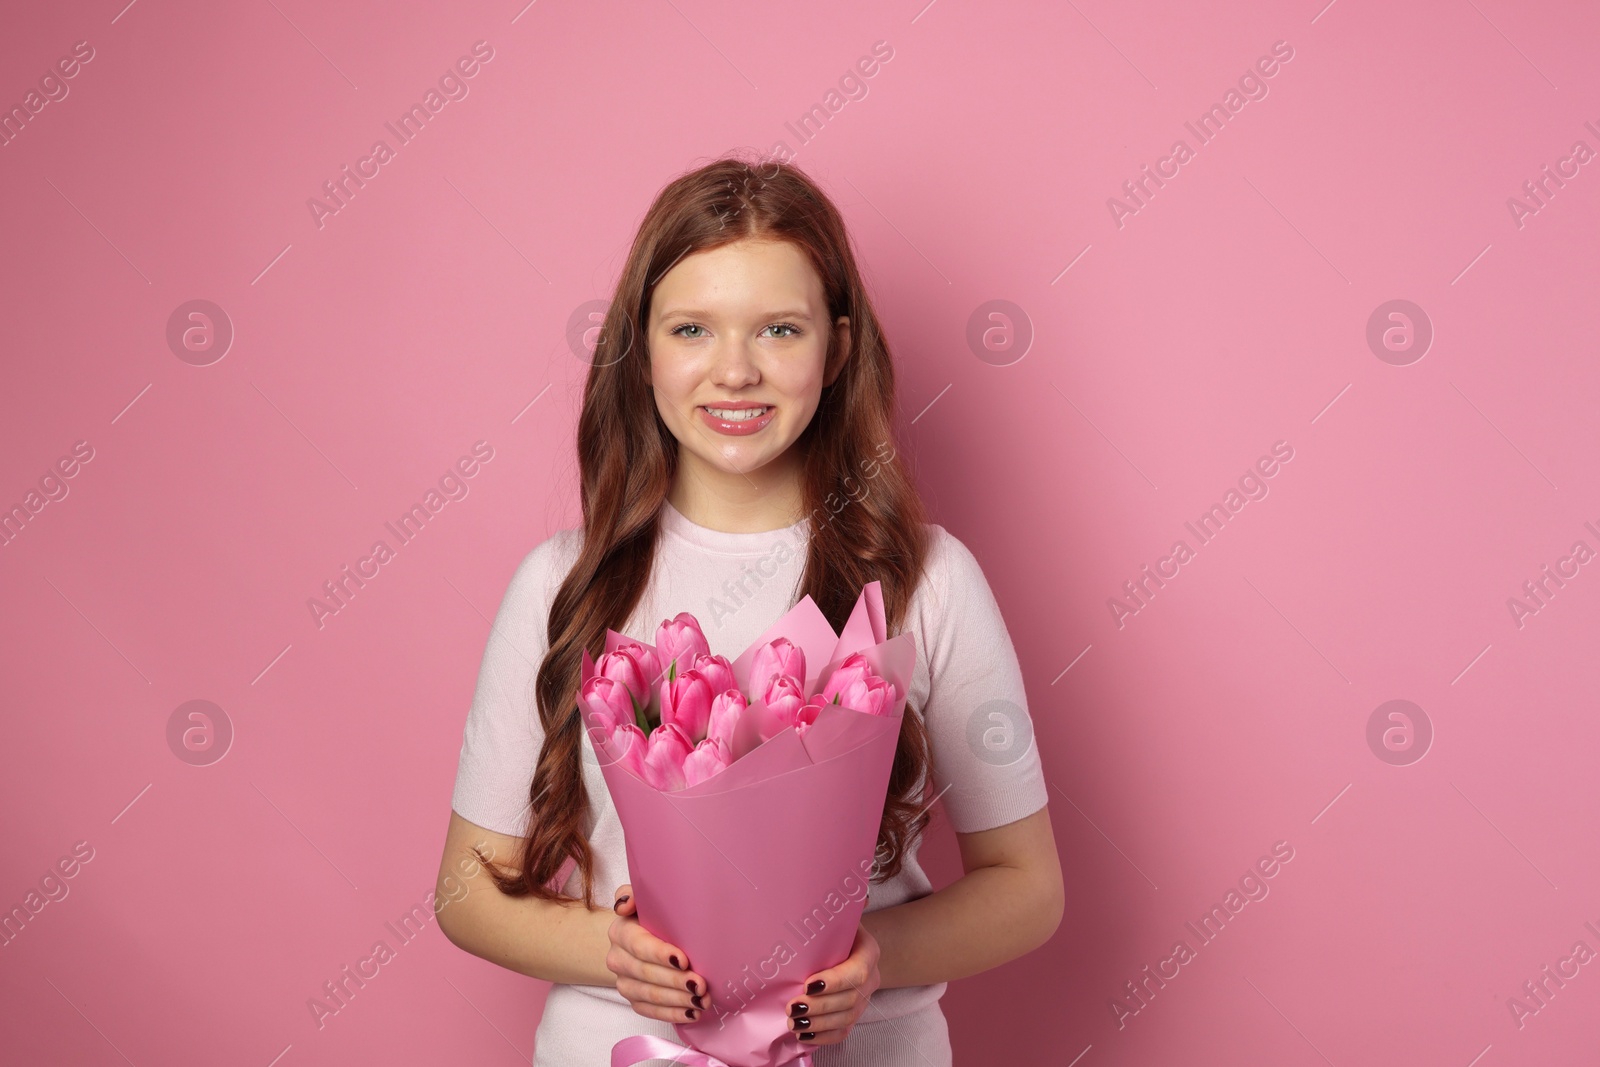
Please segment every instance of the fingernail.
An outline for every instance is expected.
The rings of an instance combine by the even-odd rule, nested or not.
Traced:
[[[686,989],[693,994],[698,994],[698,987],[697,983],[693,978],[686,981]]]
[[[814,1038],[814,1033],[807,1031],[798,1035],[800,1040],[809,1040]]]
[[[809,1018],[802,1017],[792,1021],[792,1029],[799,1031],[805,1030],[809,1025]]]
[[[682,966],[677,956],[674,954],[669,957],[671,963],[675,968],[682,969]]]
[[[696,1010],[692,1008],[688,1008],[690,1009],[685,1009],[687,1018],[692,1020],[696,1018]]]
[[[614,905],[614,911],[620,911],[620,905],[630,899],[631,894],[629,895],[625,895],[617,899]]]
[[[808,1005],[804,1002],[798,1002],[790,1006],[790,1018],[797,1018],[808,1014]]]
[[[703,1008],[703,1003],[700,995],[696,994],[691,998],[696,1008]]]
[[[822,993],[825,987],[825,981],[820,979],[812,982],[807,986],[806,990],[808,994],[815,995]]]

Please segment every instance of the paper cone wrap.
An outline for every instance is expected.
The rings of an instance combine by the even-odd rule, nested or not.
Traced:
[[[802,738],[792,726],[773,731],[766,707],[753,701],[741,721],[732,764],[706,780],[682,790],[663,792],[643,781],[617,761],[620,751],[597,731],[588,731],[623,828],[628,868],[642,926],[686,951],[689,967],[707,978],[709,998],[699,1020],[674,1025],[687,1046],[711,1058],[682,1060],[717,1067],[809,1067],[809,1048],[787,1029],[786,1002],[804,992],[805,978],[848,957],[865,907],[881,818],[917,649],[909,632],[886,641],[880,583],[866,585],[842,633],[836,634],[808,595],[733,663],[736,682],[744,691],[756,649],[782,635],[806,651],[806,694],[816,694],[843,658],[860,651],[880,677],[896,686],[895,706],[878,716],[833,704],[823,707]],[[684,1051],[628,1038],[613,1049],[614,1067]],[[593,673],[593,660],[584,653],[584,681]],[[607,650],[625,639],[611,632]]]

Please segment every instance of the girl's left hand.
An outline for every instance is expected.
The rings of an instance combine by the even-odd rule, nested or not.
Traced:
[[[842,1042],[866,1009],[870,996],[880,987],[879,962],[880,950],[875,938],[863,927],[859,927],[850,956],[836,966],[817,972],[809,977],[803,994],[792,999],[788,1005],[789,1028],[806,1044],[836,1044]]]

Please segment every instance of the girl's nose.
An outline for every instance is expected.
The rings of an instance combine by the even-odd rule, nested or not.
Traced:
[[[712,372],[712,379],[719,385],[729,388],[737,388],[760,381],[760,373],[744,341],[732,340],[718,347]]]

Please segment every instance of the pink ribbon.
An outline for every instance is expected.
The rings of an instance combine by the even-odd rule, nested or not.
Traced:
[[[687,1067],[735,1067],[717,1057],[654,1035],[636,1035],[618,1041],[612,1048],[611,1067],[630,1067],[647,1060],[659,1058],[672,1060]],[[810,1052],[802,1052],[798,1058],[787,1063],[783,1067],[813,1067]]]

